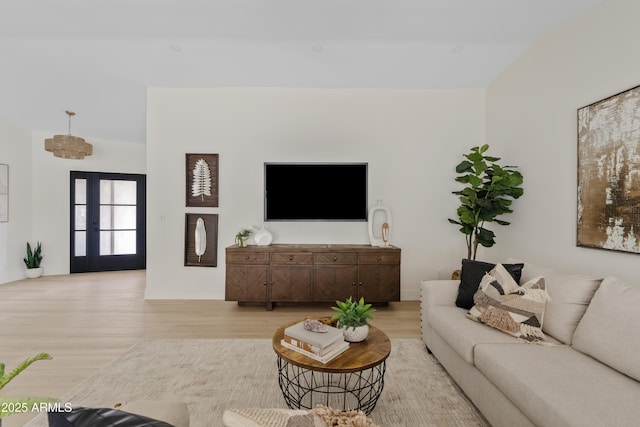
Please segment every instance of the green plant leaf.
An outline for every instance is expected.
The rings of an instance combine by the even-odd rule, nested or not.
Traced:
[[[466,160],[465,160],[461,162],[456,166],[456,173],[460,174],[470,172],[472,169],[473,164],[470,162]]]
[[[41,353],[31,358],[25,360],[21,363],[8,374],[4,376],[4,364],[3,367],[3,374],[0,378],[0,390],[14,378],[23,371],[29,367],[29,366],[37,361],[44,360],[49,360],[53,358],[47,353]]]

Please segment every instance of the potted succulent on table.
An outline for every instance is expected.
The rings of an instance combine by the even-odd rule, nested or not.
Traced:
[[[376,310],[372,308],[371,304],[365,304],[364,297],[356,302],[350,297],[344,301],[336,301],[336,306],[331,308],[338,313],[332,317],[332,320],[337,320],[337,327],[343,329],[344,337],[346,341],[353,342],[360,342],[365,340],[369,331],[368,319],[374,318],[373,314]]]
[[[0,427],[2,424],[2,418],[9,415],[16,413],[32,412],[34,409],[38,410],[41,403],[56,403],[56,399],[45,397],[33,397],[19,398],[0,396]],[[10,372],[5,374],[5,364],[0,362],[0,390],[19,374],[26,369],[33,363],[40,360],[48,360],[53,359],[48,353],[41,353],[31,358],[24,361]]]
[[[42,276],[43,269],[40,265],[43,257],[42,254],[42,247],[40,242],[37,243],[33,251],[29,242],[27,242],[27,249],[26,256],[23,260],[25,264],[27,269],[27,274],[26,272],[28,278],[36,278]]]

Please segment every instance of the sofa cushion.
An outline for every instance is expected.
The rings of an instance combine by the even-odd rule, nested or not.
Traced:
[[[626,284],[613,277],[607,277],[603,281],[587,309],[574,334],[573,343],[574,348],[591,356],[633,378],[640,381],[640,362],[638,358],[640,353],[640,332],[638,328],[640,324],[640,288]]]
[[[498,264],[495,268],[485,275],[474,297],[475,304],[469,312],[469,318],[481,322],[515,337],[530,341],[542,341],[546,338],[542,332],[543,319],[545,310],[545,303],[550,299],[546,291],[543,277],[534,278],[520,287],[502,265]]]
[[[494,268],[496,264],[466,259],[462,259],[461,279],[458,290],[458,295],[456,301],[456,306],[469,310],[474,305],[473,301],[473,297],[479,286],[482,279],[485,274]],[[504,264],[504,266],[513,277],[516,282],[519,283],[521,274],[523,267],[522,263]]]
[[[637,426],[640,419],[640,385],[632,379],[623,375],[592,358],[565,345],[551,347],[522,344],[477,344],[474,357],[477,368],[510,400],[538,426],[618,426]]]
[[[70,411],[48,412],[48,419],[49,427],[112,427],[116,426],[125,427],[172,427],[170,424],[148,417],[109,408],[94,408],[78,407]]]
[[[184,402],[175,401],[149,400],[134,400],[115,407],[119,410],[152,418],[163,421],[176,427],[189,427],[190,423],[190,417],[188,405]]]
[[[480,323],[469,320],[466,316],[467,311],[461,308],[450,306],[432,306],[427,312],[427,320],[435,332],[439,335],[469,364],[474,364],[473,355],[473,351],[476,344],[481,343],[516,343],[516,339],[495,329],[490,328]]]
[[[522,271],[521,282],[526,282],[537,276],[544,276],[546,289],[552,299],[545,308],[545,318],[542,330],[545,334],[552,336],[566,344],[571,344],[574,332],[595,292],[603,279],[594,276],[564,273],[528,262],[526,262]],[[512,263],[521,261],[510,257],[507,261]]]

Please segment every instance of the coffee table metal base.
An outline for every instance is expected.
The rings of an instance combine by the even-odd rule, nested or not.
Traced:
[[[279,376],[279,385],[287,405],[291,409],[311,409],[320,404],[345,411],[352,410],[360,410],[368,415],[373,411],[384,386],[384,375],[386,368],[386,361],[370,368],[355,372],[341,373],[321,372],[303,368],[288,362],[279,356],[277,360]]]

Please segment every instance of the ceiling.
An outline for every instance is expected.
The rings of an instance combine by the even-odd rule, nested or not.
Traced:
[[[437,89],[485,87],[529,46],[604,0],[0,0],[0,116],[33,130],[67,133],[66,109],[76,111],[71,132],[82,137],[142,143],[146,140],[146,87],[275,87]]]

